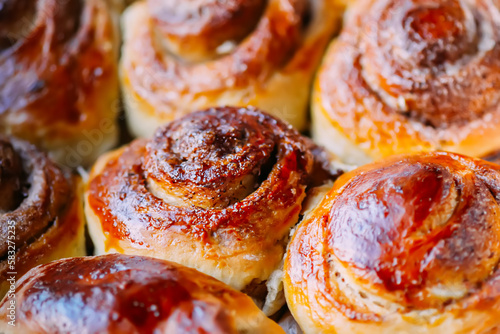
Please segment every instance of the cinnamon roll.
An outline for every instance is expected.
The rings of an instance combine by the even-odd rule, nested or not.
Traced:
[[[305,333],[497,333],[500,329],[500,200],[500,165],[452,153],[438,152],[393,157],[361,168],[343,175],[317,206],[300,224],[290,243],[286,256],[284,285],[289,308]]]
[[[0,133],[13,135],[29,141],[50,152],[51,157],[63,164],[72,167],[89,164],[100,154],[114,145],[117,138],[117,129],[115,122],[119,86],[117,73],[118,51],[118,34],[117,17],[110,0],[2,0],[0,8]]]
[[[337,28],[342,6],[334,0],[240,0],[221,1],[207,0],[190,1],[168,0],[144,0],[135,3],[127,9],[123,19],[124,41],[121,64],[121,81],[130,130],[137,136],[151,137],[157,126],[194,111],[216,106],[232,105],[239,106],[254,105],[287,121],[300,130],[305,128],[311,80],[326,46]]]
[[[284,333],[276,323],[266,317],[247,296],[214,279],[195,270],[169,262],[151,258],[113,254],[99,257],[85,257],[60,260],[34,268],[19,281],[16,290],[17,299],[15,327],[9,326],[8,300],[4,299],[0,306],[0,329],[12,333],[34,334],[49,333],[170,333],[219,333],[223,334],[252,333]]]
[[[32,145],[26,142],[11,138],[0,136],[0,298],[6,293],[10,286],[9,279],[19,277],[33,267],[39,264],[65,257],[85,255],[83,211],[81,198],[78,193],[79,182],[77,178],[71,178],[67,176],[52,162]]]
[[[86,213],[90,233],[98,254],[113,252],[149,256],[174,261],[210,275],[239,290],[243,290],[261,301],[276,292],[273,287],[266,287],[266,281],[279,266],[284,254],[290,229],[298,220],[307,186],[321,175],[328,175],[312,152],[310,142],[287,124],[255,109],[242,109],[225,107],[193,113],[158,129],[153,139],[140,139],[125,147],[100,158],[92,170],[86,192]],[[265,305],[266,314],[276,311],[273,300]]]
[[[500,3],[494,0],[359,0],[350,8],[343,31],[329,48],[321,66],[314,86],[313,109],[313,130],[315,139],[346,161],[359,164],[394,154],[438,150],[450,151],[477,157],[500,148]]]

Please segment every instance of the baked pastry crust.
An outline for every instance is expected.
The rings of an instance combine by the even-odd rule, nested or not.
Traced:
[[[0,294],[2,298],[11,286],[7,279],[13,276],[19,277],[35,266],[65,257],[85,255],[83,200],[81,196],[81,186],[79,178],[65,175],[58,167],[32,145],[20,140],[0,136],[0,259]]]
[[[69,167],[89,164],[105,151],[113,146],[117,139],[117,128],[115,123],[118,107],[118,54],[119,34],[114,6],[106,0],[64,1],[57,0],[31,1],[8,0],[3,2],[1,11],[2,19],[0,26],[0,133],[12,135],[29,141],[49,152],[52,158]]]
[[[305,129],[311,81],[327,43],[338,28],[343,6],[332,0],[234,0],[222,2],[208,1],[191,2],[147,0],[134,3],[126,11],[123,18],[124,42],[121,63],[121,81],[130,130],[135,136],[151,137],[156,127],[191,112],[217,106],[255,106],[285,120],[301,131]]]
[[[19,281],[16,292],[17,300],[16,327],[10,327],[6,324],[8,301],[4,300],[0,305],[0,330],[6,330],[10,333],[110,333],[219,333],[223,334],[252,333],[284,333],[276,323],[266,317],[255,305],[249,297],[210,277],[195,270],[169,262],[151,258],[112,254],[98,257],[85,257],[60,260],[33,269]]]
[[[225,107],[192,113],[159,129],[152,140],[140,139],[125,147],[101,157],[92,169],[85,195],[87,221],[97,254],[113,252],[149,256],[172,261],[200,270],[240,290],[244,289],[256,299],[262,299],[266,294],[265,282],[279,266],[284,254],[290,230],[298,221],[307,186],[319,181],[318,177],[323,173],[326,178],[330,175],[313,152],[311,141],[283,122],[257,110]]]
[[[477,157],[500,148],[500,88],[500,7],[497,1],[489,0],[441,1],[412,1],[360,0],[350,6],[342,33],[329,47],[318,73],[312,100],[314,139],[348,162],[361,164],[394,154],[439,150],[450,151]]]
[[[342,176],[313,211],[309,213],[299,225],[289,245],[285,265],[285,292],[289,308],[305,333],[494,333],[500,329],[500,292],[498,263],[500,259],[500,165],[451,153],[437,152],[416,155],[398,156],[365,166]]]

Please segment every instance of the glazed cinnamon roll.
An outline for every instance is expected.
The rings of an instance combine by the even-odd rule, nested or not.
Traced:
[[[4,295],[10,286],[9,279],[20,276],[36,265],[60,258],[85,255],[83,212],[80,197],[77,192],[79,183],[76,178],[69,178],[52,162],[32,145],[26,142],[15,139],[0,136],[0,298]]]
[[[9,326],[8,300],[4,299],[0,306],[0,329],[10,333],[36,334],[47,333],[110,333],[218,333],[222,334],[253,333],[284,333],[276,323],[266,317],[247,296],[214,279],[195,270],[169,262],[146,257],[130,256],[113,254],[99,257],[85,257],[60,260],[34,268],[18,282],[16,293],[17,298],[15,327]]]
[[[342,176],[314,210],[301,222],[290,243],[285,264],[285,289],[288,306],[305,333],[497,333],[500,329],[500,206],[500,165],[451,153],[438,152],[395,157],[365,166]]]
[[[290,229],[298,220],[307,186],[314,181],[313,174],[327,174],[310,150],[310,142],[287,124],[255,109],[240,109],[227,107],[192,113],[159,129],[152,140],[140,139],[128,146],[103,156],[92,169],[86,192],[86,214],[90,232],[98,254],[113,252],[150,256],[173,261],[197,269],[249,294],[260,301],[276,292],[273,287],[266,287],[266,281],[278,267],[283,257]],[[277,310],[267,303],[266,314]]]
[[[135,3],[127,10],[123,18],[124,42],[121,64],[121,79],[129,125],[133,133],[138,136],[151,137],[157,126],[194,111],[216,106],[232,105],[241,106],[254,105],[287,121],[300,130],[305,129],[311,79],[328,42],[337,28],[342,6],[336,4],[336,0],[234,0],[226,1],[202,0],[195,1],[155,0],[144,0]]]
[[[438,150],[445,150],[478,157],[500,148],[500,4],[494,0],[360,0],[353,5],[347,16],[345,27],[339,37],[329,48],[321,66],[314,88],[313,104],[313,130],[315,139],[346,161],[358,164],[394,154]]]
[[[60,163],[72,167],[88,164],[96,159],[98,155],[113,145],[118,137],[115,123],[118,88],[117,62],[118,56],[118,27],[111,0],[2,0],[0,8],[0,133],[9,134],[28,140],[46,150]]]

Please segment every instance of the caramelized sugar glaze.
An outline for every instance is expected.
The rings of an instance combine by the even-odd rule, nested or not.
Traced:
[[[55,252],[62,245],[67,248],[67,256],[76,255],[83,255],[83,249],[81,254],[74,254],[74,248],[83,248],[83,227],[80,199],[76,194],[77,180],[68,178],[55,164],[33,146],[23,141],[7,137],[0,136],[0,275],[2,283],[0,293],[3,297],[7,284],[8,272],[16,272],[20,276],[32,267],[58,256]],[[9,259],[13,260],[13,250],[15,255],[15,268],[9,267]],[[78,245],[73,247],[73,239]]]
[[[354,5],[346,20],[345,28],[336,42],[330,47],[320,71],[315,87],[314,108],[318,122],[326,122],[350,142],[358,147],[371,159],[398,153],[413,152],[441,149],[478,157],[500,148],[500,39],[500,4],[493,0],[441,0],[437,1],[417,0],[362,0]],[[318,123],[316,134],[319,138],[322,132]]]
[[[108,127],[114,128],[115,106],[118,95],[117,66],[117,34],[110,9],[104,0],[75,1],[47,0],[2,0],[0,10],[0,133],[7,133],[30,141],[48,150],[54,151],[54,156],[64,163],[65,149],[83,136],[81,132],[97,129],[103,131],[101,122],[106,119]]]
[[[265,281],[282,260],[290,228],[297,222],[307,186],[319,181],[318,176],[334,177],[313,153],[314,144],[289,126],[275,118],[254,109],[220,108],[190,114],[159,129],[152,140],[137,140],[127,147],[102,158],[92,170],[87,192],[87,216],[91,223],[91,232],[99,253],[117,251],[123,253],[148,255],[171,260],[198,269],[242,290],[254,280]]]
[[[130,118],[129,124],[134,134],[150,137],[158,123],[165,123],[193,111],[215,106],[230,105],[244,106],[255,105],[289,122],[299,129],[305,129],[308,95],[313,73],[328,42],[337,28],[342,7],[333,1],[315,0],[234,0],[226,1],[202,0],[191,1],[169,0],[144,0],[132,5],[125,13],[125,39],[121,66],[122,82]]]
[[[218,281],[195,270],[165,261],[144,257],[138,257],[112,254],[108,256],[75,258],[58,261],[35,268],[19,281],[16,292],[18,302],[16,327],[10,329],[22,333],[203,333],[282,333],[278,325],[265,317],[252,302],[250,298]],[[0,308],[3,322],[7,313],[8,304],[4,301]]]
[[[500,260],[500,166],[485,161],[447,153],[428,153],[426,154],[394,157],[361,168],[342,176],[318,206],[300,225],[290,244],[286,264],[285,290],[291,309],[306,333],[314,333],[320,329],[328,333],[347,331],[358,333],[375,332],[441,333],[445,331],[453,333],[486,333],[498,331],[500,311],[500,272],[497,267]]]

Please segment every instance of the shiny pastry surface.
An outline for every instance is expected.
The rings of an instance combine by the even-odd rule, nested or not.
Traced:
[[[145,255],[171,260],[197,269],[213,276],[238,289],[265,282],[282,260],[290,229],[298,220],[307,186],[317,181],[317,175],[328,175],[313,153],[311,141],[283,122],[255,109],[243,109],[227,107],[192,113],[159,129],[152,140],[137,140],[130,145],[103,157],[93,168],[86,193],[86,213],[91,233],[98,253],[112,252]]]
[[[126,12],[123,21],[125,35],[121,68],[122,84],[131,131],[136,135],[151,137],[156,126],[180,117],[190,112],[211,107],[229,105],[244,106],[253,105],[263,109],[287,121],[299,129],[304,129],[306,125],[306,111],[312,77],[325,48],[338,26],[343,6],[331,0],[252,0],[248,1],[232,0],[228,1],[200,0],[195,1],[163,0],[145,0],[134,3]]]
[[[279,326],[265,316],[253,303],[250,298],[222,283],[193,269],[187,268],[170,262],[144,257],[112,254],[98,257],[85,257],[60,260],[33,269],[20,280],[16,288],[17,302],[17,317],[15,333],[191,333],[283,333]],[[1,322],[8,313],[8,303],[4,300],[0,307]]]
[[[10,272],[16,272],[19,276],[37,264],[49,261],[54,258],[63,257],[61,248],[65,248],[68,256],[83,255],[83,222],[80,198],[77,192],[77,179],[68,176],[60,169],[46,156],[29,143],[9,137],[0,136],[0,260],[0,277],[2,281],[0,288],[0,295],[4,295],[7,284],[6,280]],[[10,267],[9,263],[15,263],[15,268]],[[15,261],[11,261],[15,255]]]
[[[441,0],[437,1],[417,0],[361,0],[354,3],[347,16],[345,26],[338,39],[331,45],[322,65],[315,86],[313,106],[316,121],[314,134],[325,146],[331,132],[342,137],[361,151],[371,160],[393,154],[441,149],[478,157],[500,148],[500,106],[500,4],[493,0]]]
[[[341,332],[364,333],[392,333],[396,332],[417,333],[493,333],[500,329],[500,272],[497,267],[500,260],[500,166],[486,161],[448,153],[439,152],[393,157],[360,168],[342,176],[314,210],[300,224],[290,244],[285,265],[285,290],[289,306],[305,333],[334,333]]]
[[[9,134],[32,142],[49,151],[60,162],[68,165],[67,156],[72,150],[79,150],[82,165],[96,158],[98,153],[111,146],[116,138],[115,117],[118,94],[117,62],[118,56],[118,33],[113,11],[106,0],[67,1],[55,0],[3,0],[0,9],[0,133]],[[99,131],[101,139],[97,140],[90,149],[79,149],[77,145],[79,141],[96,137],[94,131]]]

